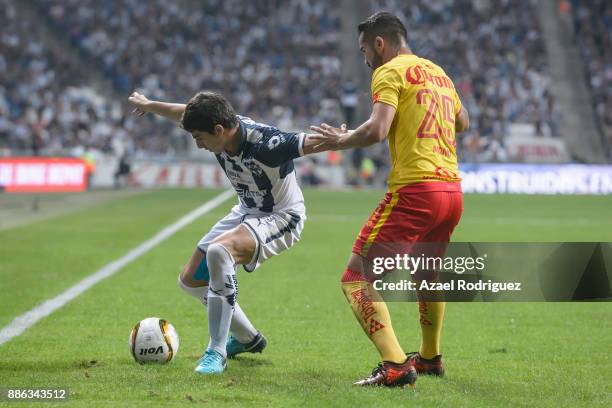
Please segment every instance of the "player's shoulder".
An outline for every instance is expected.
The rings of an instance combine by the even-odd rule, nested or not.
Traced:
[[[429,85],[443,88],[454,89],[454,84],[443,68],[431,60],[421,57],[415,57],[410,66],[408,66],[405,72],[405,80],[411,85],[415,85],[419,87],[425,85],[429,86]]]
[[[373,77],[378,77],[386,75],[391,75],[397,72],[400,72],[408,66],[412,58],[404,58],[407,57],[403,55],[399,55],[377,68],[373,73]]]
[[[263,123],[255,121],[250,118],[245,116],[237,115],[238,119],[243,127],[245,131],[246,135],[246,141],[252,144],[257,145],[264,143],[277,134],[282,133],[279,129],[273,126]]]
[[[264,131],[278,130],[277,128],[271,125],[260,122],[254,120],[249,117],[240,115],[236,115],[241,124],[247,129],[251,130]]]
[[[434,62],[426,58],[420,57],[418,57],[418,58],[415,65],[418,64],[422,66],[432,73],[434,73],[446,75],[446,74],[442,67],[437,64]]]
[[[295,149],[299,149],[299,144],[302,139],[297,133],[285,132],[273,126],[263,123],[255,121],[247,117],[237,115],[242,126],[244,137],[243,157],[250,157],[259,161],[268,166],[275,167],[287,161],[285,155],[281,152],[286,149],[276,149],[280,146],[287,146],[295,144]]]
[[[413,54],[401,54],[377,68],[373,73],[372,79],[374,83],[381,81],[398,81],[402,82],[407,69],[411,66],[419,62],[419,57]]]

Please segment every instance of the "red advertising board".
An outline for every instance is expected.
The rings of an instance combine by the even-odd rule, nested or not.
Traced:
[[[7,157],[0,159],[0,188],[7,192],[75,192],[84,191],[87,186],[87,164],[84,160],[76,158],[50,158],[28,157]]]

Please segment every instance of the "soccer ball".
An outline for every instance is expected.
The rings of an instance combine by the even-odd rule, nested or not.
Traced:
[[[179,346],[179,337],[174,327],[168,321],[155,317],[151,317],[143,320],[136,324],[132,330],[129,339],[129,345],[131,353],[137,363],[142,363],[154,362],[163,364],[169,362],[176,356]]]

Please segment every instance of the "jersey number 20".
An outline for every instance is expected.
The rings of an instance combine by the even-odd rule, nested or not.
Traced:
[[[442,135],[450,147],[455,145],[455,141],[453,134],[455,122],[455,118],[453,114],[453,99],[446,95],[441,96],[434,90],[425,88],[418,91],[416,95],[416,100],[417,104],[428,104],[428,108],[417,132],[417,138],[430,138],[437,139]],[[436,117],[440,114],[440,109],[443,119],[448,123],[444,128],[436,121]],[[425,97],[429,94],[429,98]]]

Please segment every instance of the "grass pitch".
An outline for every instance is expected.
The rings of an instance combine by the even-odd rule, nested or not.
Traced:
[[[201,236],[233,206],[233,199],[203,217],[0,348],[0,387],[69,387],[69,405],[92,407],[173,405],[350,406],[611,406],[612,366],[610,359],[612,305],[608,303],[449,303],[442,343],[447,373],[445,379],[419,378],[416,390],[361,389],[350,386],[353,381],[368,373],[377,362],[378,354],[361,331],[341,293],[338,283],[355,236],[383,192],[337,192],[305,191],[308,217],[302,240],[295,248],[269,261],[252,274],[239,271],[239,301],[256,326],[268,337],[269,345],[262,355],[240,357],[230,362],[225,375],[205,379],[192,371],[207,341],[207,323],[203,307],[176,287],[177,276]],[[122,255],[193,208],[216,195],[218,191],[184,190],[159,190],[0,232],[0,327]],[[453,239],[459,241],[612,241],[612,197],[492,196],[467,195],[464,200],[465,213]],[[134,363],[128,349],[128,336],[134,323],[148,316],[164,317],[176,327],[182,341],[176,360],[165,366],[141,366]],[[396,332],[406,351],[417,350],[419,339],[418,313],[415,305],[394,303],[390,305]]]

